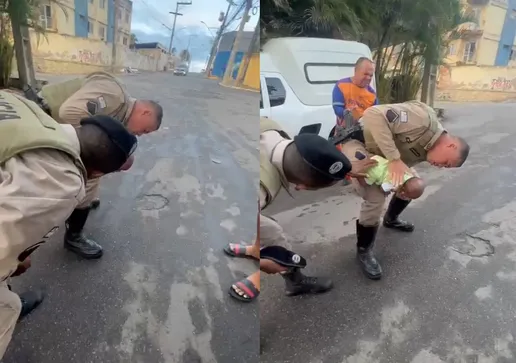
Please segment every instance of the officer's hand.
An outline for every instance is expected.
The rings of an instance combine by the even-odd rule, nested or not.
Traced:
[[[390,181],[394,188],[397,188],[403,184],[404,175],[408,172],[410,172],[409,168],[402,160],[398,159],[399,160],[394,160],[389,162],[388,167]]]
[[[353,161],[351,162],[352,168],[352,169],[348,174],[348,176],[355,178],[359,178],[364,177],[366,176],[366,172],[371,168],[377,165],[377,161],[373,159],[367,158],[366,159]]]
[[[15,277],[20,275],[26,272],[31,266],[31,261],[30,257],[27,257],[23,262],[19,263],[17,268],[13,274],[12,273],[11,277]]]

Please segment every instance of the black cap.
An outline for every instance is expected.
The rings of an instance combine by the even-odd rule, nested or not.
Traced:
[[[352,166],[348,158],[343,154],[332,144],[329,141],[318,135],[306,133],[307,134],[301,134],[294,137],[294,142],[300,154],[307,163],[314,169],[318,171],[323,175],[331,179],[340,180],[344,179],[351,170]]]
[[[111,140],[125,156],[124,162],[133,154],[137,147],[138,143],[137,138],[129,132],[121,122],[109,116],[103,115],[96,115],[91,117],[82,119],[80,123],[83,125],[91,124],[96,126],[103,130]]]

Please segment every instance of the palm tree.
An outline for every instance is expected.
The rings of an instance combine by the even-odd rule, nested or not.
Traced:
[[[45,27],[41,26],[39,20],[42,5],[50,3],[58,5],[67,16],[66,9],[59,0],[50,0],[46,1],[40,0],[0,0],[0,87],[7,87],[12,68],[12,62],[14,54],[14,43],[18,40],[12,38],[12,24],[22,27],[32,28],[38,36],[45,33]]]

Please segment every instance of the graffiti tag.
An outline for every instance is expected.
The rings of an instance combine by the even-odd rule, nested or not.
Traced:
[[[98,64],[102,64],[102,56],[101,52],[94,52],[87,50],[79,50],[78,53],[78,61],[82,63]]]
[[[513,87],[512,82],[512,80],[509,80],[504,77],[500,77],[496,78],[493,78],[491,82],[491,89],[494,90],[506,91],[512,88]]]

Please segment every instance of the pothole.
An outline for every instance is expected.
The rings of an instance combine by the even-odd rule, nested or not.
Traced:
[[[455,247],[451,248],[455,251],[461,254],[467,255],[471,257],[475,257],[477,258],[490,256],[494,254],[495,250],[494,246],[490,242],[489,240],[471,235],[466,234],[463,239],[459,240],[454,243]]]
[[[145,210],[149,211],[154,210],[160,210],[164,208],[169,204],[169,200],[165,197],[161,195],[157,194],[148,194],[141,197],[138,201],[138,210]]]

